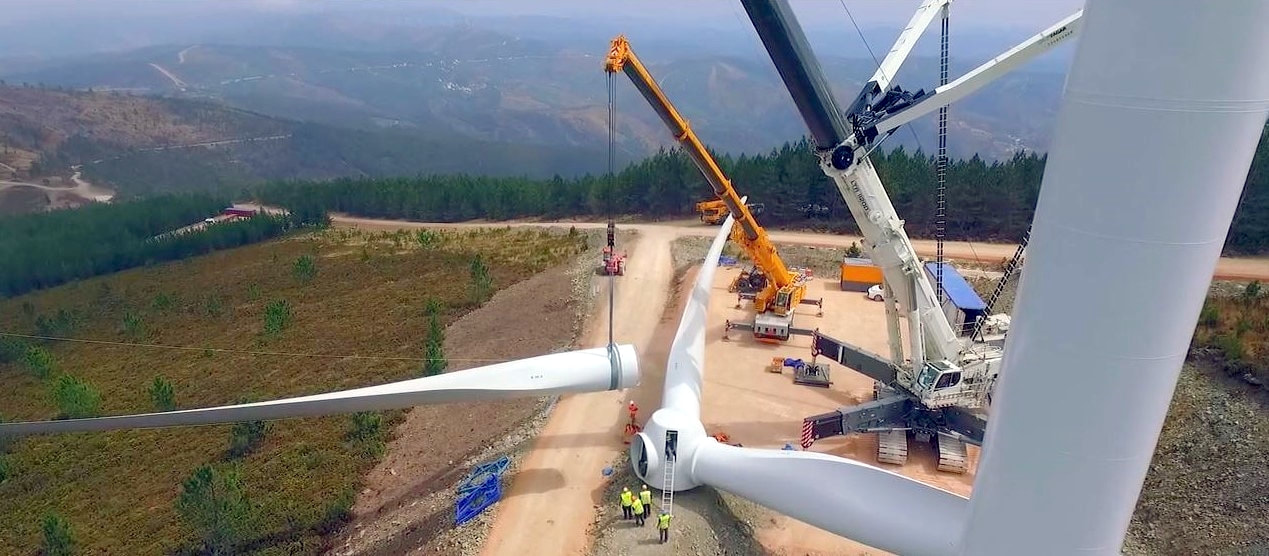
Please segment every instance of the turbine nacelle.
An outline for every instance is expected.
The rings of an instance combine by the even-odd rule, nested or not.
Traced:
[[[667,432],[674,431],[677,435],[674,449],[677,465],[687,462],[692,462],[699,447],[705,441],[716,442],[713,438],[708,437],[703,426],[699,420],[672,408],[661,408],[654,412],[645,425],[643,431],[637,434],[630,444],[629,455],[636,475],[646,484],[661,485],[665,470]],[[694,479],[690,464],[677,468],[672,488],[675,492],[693,489],[704,484]]]

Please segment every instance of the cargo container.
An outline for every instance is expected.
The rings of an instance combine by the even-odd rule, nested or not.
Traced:
[[[880,268],[872,264],[871,259],[846,257],[841,265],[840,282],[842,291],[851,291],[866,292],[870,286],[883,283],[882,272]]]
[[[938,267],[941,263],[943,267],[942,284],[942,303],[944,312],[953,328],[959,335],[967,335],[971,333],[978,318],[985,316],[986,306],[984,302],[964,277],[949,263],[926,262],[924,266],[925,271],[931,284],[938,288],[936,276]]]

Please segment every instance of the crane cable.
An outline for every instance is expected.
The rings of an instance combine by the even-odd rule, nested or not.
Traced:
[[[848,7],[845,0],[838,0],[840,4],[865,47],[878,69],[881,69],[880,61],[875,54],[868,42],[861,28],[856,21]],[[909,131],[917,145],[917,148],[923,151],[923,146],[919,137],[911,123],[903,124]],[[865,156],[880,147],[880,143],[893,134],[896,130],[892,130],[883,137],[877,141],[873,148],[868,151]],[[884,76],[888,79],[892,79],[897,76]]]
[[[947,123],[948,105],[943,105],[938,112],[938,153],[936,165],[937,185],[935,224],[935,232],[937,249],[936,258],[936,292],[940,304],[944,302],[945,295],[943,289],[944,243],[946,232],[946,172],[948,163],[947,154]],[[948,81],[949,51],[948,46],[949,24],[949,4],[944,4],[941,11],[940,69],[939,86],[945,86]]]
[[[613,72],[607,72],[608,145],[607,160],[608,186],[606,203],[607,217],[607,244],[611,257],[615,257],[615,221],[613,211],[613,197],[615,193],[616,181],[614,172],[615,160],[615,108],[613,76]],[[615,279],[615,273],[609,272],[608,346],[611,353],[614,349]]]

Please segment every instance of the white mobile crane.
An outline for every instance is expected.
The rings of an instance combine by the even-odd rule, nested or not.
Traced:
[[[967,337],[960,337],[949,322],[868,154],[900,126],[950,104],[1076,34],[1082,13],[1075,14],[933,92],[905,91],[891,82],[919,37],[941,12],[945,22],[948,0],[924,0],[877,70],[845,112],[839,110],[823,74],[786,0],[741,0],[744,7],[814,139],[823,172],[835,182],[864,239],[863,248],[883,272],[890,359],[816,332],[811,353],[828,357],[876,380],[875,401],[804,419],[801,444],[808,448],[818,438],[871,431],[879,434],[878,461],[901,464],[906,461],[909,432],[919,441],[937,441],[940,471],[966,472],[966,442],[982,444],[986,411],[999,370],[1007,316],[989,316]],[[901,310],[907,321],[907,359],[898,318]]]

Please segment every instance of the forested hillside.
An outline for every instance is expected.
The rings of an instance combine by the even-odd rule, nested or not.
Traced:
[[[625,168],[612,180],[592,175],[574,179],[555,177],[549,180],[456,175],[379,179],[342,179],[329,182],[275,182],[258,190],[261,201],[286,206],[313,203],[329,210],[368,216],[437,221],[453,221],[478,218],[556,217],[616,213],[666,217],[690,215],[694,202],[713,195],[685,153],[668,150]],[[977,157],[950,162],[947,173],[947,232],[949,239],[1015,241],[1028,229],[1038,194],[1046,157],[1021,152],[1005,162],[987,163]],[[767,206],[761,220],[768,225],[807,225],[853,229],[848,212],[835,187],[822,174],[806,140],[757,156],[718,156],[720,163],[741,193]],[[934,157],[899,149],[871,156],[910,235],[921,237],[933,236],[936,178]],[[1227,245],[1227,251],[1248,253],[1269,251],[1269,142],[1262,138]],[[811,222],[803,208],[809,204],[829,207],[828,216]]]
[[[522,175],[547,178],[553,174],[577,175],[602,169],[601,153],[598,149],[504,143],[467,138],[439,125],[423,129],[353,130],[270,117],[201,100],[136,96],[112,92],[68,91],[36,87],[9,87],[0,82],[0,179],[34,181],[47,176],[67,176],[77,166],[90,181],[116,189],[122,196],[189,191],[238,191],[242,186],[272,179],[329,179],[344,176],[382,176],[466,172],[503,176]]]
[[[209,103],[88,91],[67,91],[35,87],[6,86],[0,81],[0,161],[22,173],[19,177],[49,175],[65,171],[72,165],[85,163],[142,149],[240,138],[279,135],[290,131],[285,121]]]
[[[323,223],[325,214],[296,211],[289,217],[258,215],[250,219],[221,222],[186,231],[179,230],[216,214],[225,206],[226,199],[203,195],[159,196],[135,202],[115,204],[95,204],[78,209],[28,215],[0,220],[0,297],[7,297],[76,280],[154,263],[179,259],[252,243],[277,236],[298,225]]]
[[[128,194],[135,195],[159,192],[210,191],[237,193],[242,186],[275,179],[330,179],[343,176],[383,177],[427,173],[452,173],[467,172],[497,176],[527,175],[542,178],[557,173],[576,175],[602,168],[600,152],[569,148],[510,144],[423,136],[413,132],[389,130],[375,132],[336,128],[324,125],[295,123],[285,139],[243,143],[207,148],[138,152],[83,167],[85,174],[92,181],[115,185]]]

